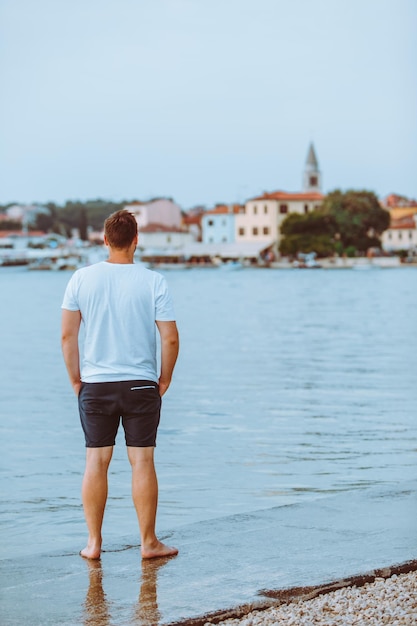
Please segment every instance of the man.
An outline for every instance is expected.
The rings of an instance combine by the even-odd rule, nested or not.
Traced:
[[[70,381],[78,400],[80,416],[86,442],[86,464],[82,487],[82,497],[85,517],[89,533],[87,545],[80,553],[85,558],[96,559],[100,557],[102,540],[101,531],[107,496],[107,474],[121,417],[124,430],[128,456],[132,469],[132,495],[140,528],[142,557],[146,559],[177,554],[178,550],[159,541],[155,533],[158,487],[154,463],[154,450],[160,415],[161,398],[169,387],[178,354],[179,340],[172,303],[164,278],[159,274],[134,263],[134,254],[138,240],[138,231],[135,217],[125,209],[111,215],[105,222],[104,239],[109,255],[107,260],[76,271],[67,285],[62,306],[62,350]],[[156,327],[160,333],[161,360],[159,377],[157,373],[157,352]],[[81,321],[84,326],[84,347],[80,369],[79,336]]]

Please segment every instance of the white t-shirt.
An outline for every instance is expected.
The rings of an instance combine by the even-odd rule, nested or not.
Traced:
[[[65,291],[62,308],[72,311],[80,311],[84,328],[84,343],[81,361],[81,381],[86,382],[108,382],[143,379],[158,382],[156,350],[157,346],[155,321],[175,321],[175,316],[172,302],[164,276],[137,264],[117,264],[104,261],[78,270],[72,276]]]

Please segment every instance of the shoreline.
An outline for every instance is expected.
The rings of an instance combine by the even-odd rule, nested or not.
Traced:
[[[368,604],[372,604],[369,599],[373,597],[381,612],[385,611],[384,601],[392,607],[393,602],[392,597],[387,598],[385,583],[389,581],[394,582],[396,587],[396,596],[400,595],[401,587],[411,587],[416,596],[411,599],[415,612],[410,617],[413,621],[399,622],[411,626],[416,623],[417,611],[417,559],[388,567],[378,568],[362,574],[357,574],[334,581],[318,585],[259,591],[259,595],[265,598],[258,601],[228,609],[216,611],[206,615],[189,619],[170,622],[169,626],[209,626],[213,624],[223,624],[227,626],[245,626],[267,624],[281,624],[299,626],[303,624],[328,624],[332,626],[350,624],[367,624],[360,612],[355,616],[361,618],[360,622],[346,622],[346,603],[354,604],[357,598],[366,594],[368,597]],[[400,618],[405,616],[402,604],[398,602],[397,607]],[[342,622],[334,621],[342,612],[343,607]],[[366,610],[362,601],[362,606],[356,608]],[[333,621],[318,621],[329,618]],[[367,615],[371,620],[376,617]],[[313,612],[315,621],[311,621]]]

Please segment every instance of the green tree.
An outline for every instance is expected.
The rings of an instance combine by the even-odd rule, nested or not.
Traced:
[[[79,232],[79,236],[82,241],[87,241],[88,239],[88,233],[87,210],[85,206],[80,209],[79,216],[78,228]]]
[[[40,213],[36,215],[35,222],[35,228],[42,231],[46,233],[53,231],[53,228],[57,218],[57,207],[55,203],[50,202],[45,205],[49,212],[50,213]]]
[[[305,253],[316,252],[317,256],[322,257],[326,257],[332,255],[335,250],[335,245],[334,234],[336,231],[336,224],[334,219],[331,215],[325,214],[318,208],[314,211],[305,215],[295,214],[290,214],[284,221],[281,227],[282,238],[279,245],[280,253],[286,256],[295,256],[300,252]]]
[[[328,195],[324,200],[321,207],[306,215],[291,214],[284,221],[281,227],[282,238],[279,248],[282,255],[295,255],[300,252],[306,253],[315,251],[319,257],[329,256],[334,253],[352,255],[357,251],[363,253],[370,247],[380,247],[380,237],[382,233],[389,225],[390,218],[388,212],[382,209],[375,194],[369,191],[358,191],[350,190],[346,192],[335,190]]]
[[[345,192],[335,190],[326,196],[322,204],[321,211],[333,218],[337,226],[335,237],[341,244],[344,250],[352,246],[362,253],[371,247],[381,247],[380,237],[383,231],[389,227],[390,219],[389,213],[381,207],[374,192],[349,190]]]
[[[102,230],[104,221],[111,213],[124,208],[130,201],[123,201],[118,203],[99,199],[94,200],[90,200],[85,203],[85,207],[87,212],[88,225],[92,227],[95,230]]]
[[[105,219],[112,213],[123,208],[130,202],[124,201],[118,203],[100,199],[90,200],[85,202],[79,201],[67,201],[63,207],[58,208],[57,213],[57,221],[64,230],[70,234],[72,230],[76,228],[80,230],[80,237],[86,236],[87,227],[89,226],[96,230],[101,230]]]

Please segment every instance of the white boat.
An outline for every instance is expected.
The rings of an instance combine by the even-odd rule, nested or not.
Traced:
[[[51,271],[67,270],[74,271],[86,265],[86,260],[80,255],[56,256],[48,256],[50,257],[44,256],[34,259],[28,263],[28,270],[53,270]]]
[[[221,263],[219,266],[220,269],[228,271],[232,271],[241,269],[245,266],[239,261],[226,261],[228,262]]]
[[[316,255],[315,251],[307,254],[300,253],[297,260],[293,262],[292,267],[298,269],[318,269],[322,267],[321,264],[316,261]]]

